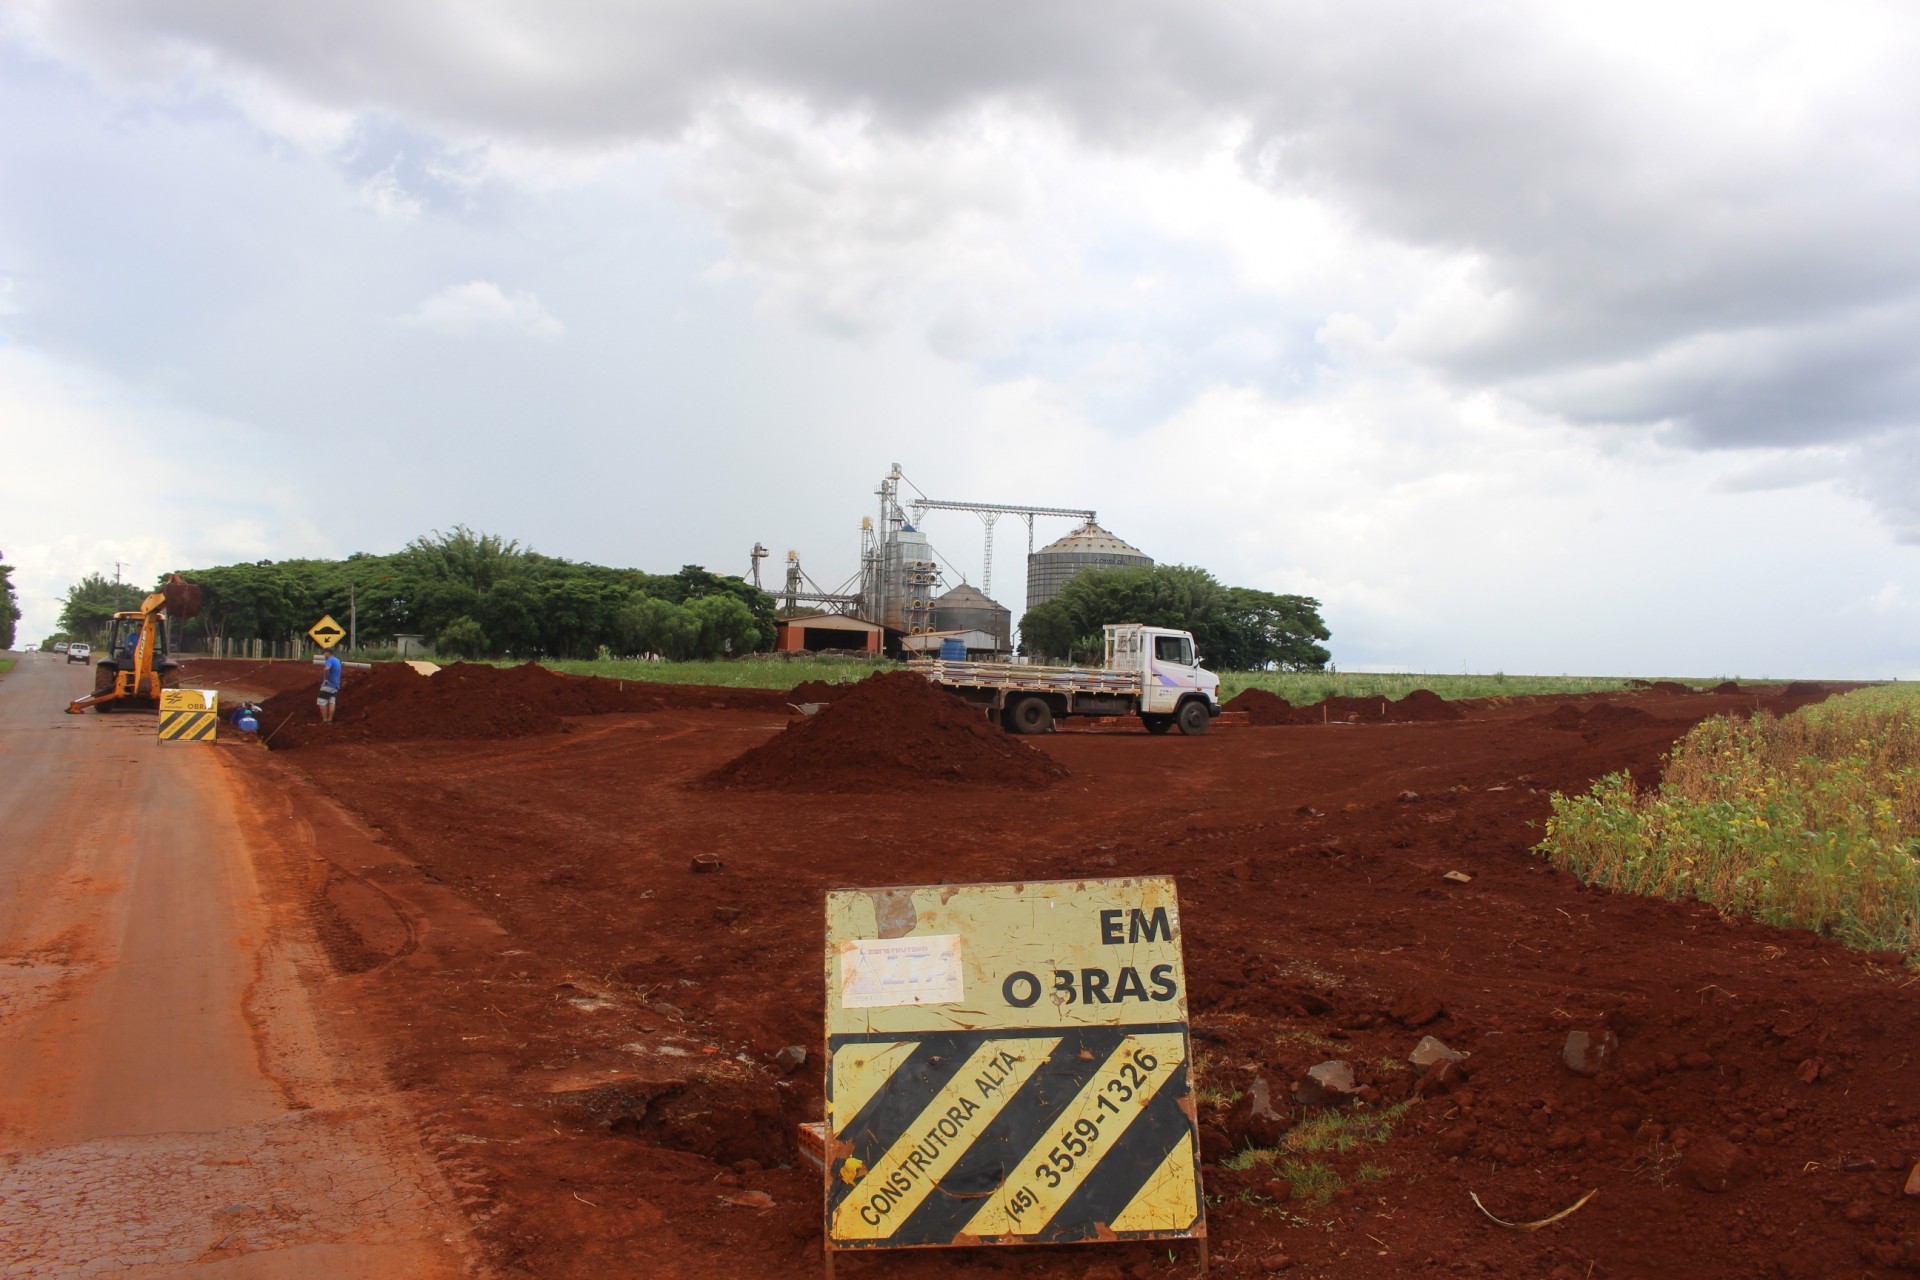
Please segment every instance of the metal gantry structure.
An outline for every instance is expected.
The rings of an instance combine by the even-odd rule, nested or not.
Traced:
[[[1029,560],[1035,552],[1035,520],[1044,517],[1071,519],[1086,523],[1097,522],[1097,511],[1090,509],[971,501],[926,497],[905,477],[898,463],[894,463],[876,490],[879,518],[866,517],[861,520],[860,568],[856,578],[833,592],[824,591],[801,571],[797,552],[788,552],[785,585],[777,594],[785,611],[792,612],[804,603],[896,626],[888,619],[889,603],[899,606],[902,630],[913,630],[915,622],[926,624],[940,574],[921,535],[914,532],[930,510],[969,511],[980,517],[984,529],[981,592],[991,597],[995,527],[1001,516],[1014,515],[1026,522]],[[756,542],[751,563],[752,580],[759,585],[759,562],[769,554]],[[915,551],[909,553],[900,536],[908,530]],[[916,495],[902,502],[902,485]]]
[[[922,520],[927,510],[953,510],[975,512],[982,520],[985,528],[981,592],[991,598],[991,579],[995,524],[1001,516],[1010,514],[1022,517],[1026,522],[1029,559],[1034,553],[1034,521],[1038,516],[1076,518],[1088,523],[1097,522],[1097,513],[1093,510],[962,501],[919,497],[910,503],[916,522]]]
[[[783,610],[789,614],[797,612],[802,603],[821,606],[831,612],[842,614],[856,614],[861,606],[861,596],[854,593],[822,591],[802,570],[797,550],[789,550],[787,557],[786,580],[780,595]]]

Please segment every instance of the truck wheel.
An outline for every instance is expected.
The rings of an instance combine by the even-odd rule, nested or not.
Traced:
[[[1161,714],[1143,714],[1140,718],[1147,731],[1151,734],[1159,735],[1167,733],[1173,726],[1174,721],[1172,716]]]
[[[1193,699],[1181,705],[1176,714],[1178,726],[1183,735],[1194,736],[1205,734],[1210,726],[1211,714],[1206,704],[1198,699]]]
[[[1050,706],[1041,697],[1029,696],[1017,700],[1003,712],[1003,721],[1012,732],[1020,734],[1039,734],[1048,732],[1053,727],[1053,714]]]

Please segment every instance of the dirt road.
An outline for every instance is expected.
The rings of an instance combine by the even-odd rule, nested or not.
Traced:
[[[340,1037],[336,1013],[308,993],[326,974],[297,904],[304,871],[261,816],[242,813],[225,757],[239,747],[157,742],[152,713],[64,716],[60,707],[89,686],[90,669],[28,654],[0,684],[0,1060],[0,1276],[450,1277],[464,1272],[464,1229],[379,1074]]]

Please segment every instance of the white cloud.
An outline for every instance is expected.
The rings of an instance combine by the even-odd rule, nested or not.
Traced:
[[[558,339],[565,331],[564,325],[550,314],[530,292],[507,293],[495,282],[478,280],[447,287],[423,301],[415,310],[400,317],[398,322],[453,336],[465,336],[488,332],[510,332],[546,340]]]
[[[23,644],[53,633],[67,588],[92,572],[127,582],[132,595],[178,567],[286,555],[290,546],[312,545],[320,534],[304,495],[282,490],[256,445],[232,425],[180,412],[113,382],[17,348],[0,347],[0,422],[7,423],[7,465],[0,468],[0,546],[11,564],[23,614],[18,630]]]
[[[418,218],[425,209],[424,202],[407,191],[400,182],[395,164],[390,164],[361,183],[359,194],[362,202],[380,216],[407,219]]]

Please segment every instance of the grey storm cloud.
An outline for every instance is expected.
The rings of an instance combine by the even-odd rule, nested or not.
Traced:
[[[1485,314],[1476,324],[1415,323],[1384,335],[1394,351],[1466,387],[1495,388],[1575,423],[1657,425],[1688,447],[1800,446],[1872,439],[1883,463],[1920,488],[1908,435],[1920,427],[1920,327],[1920,79],[1912,76],[1920,19],[1873,3],[1777,14],[1763,36],[1729,34],[1723,64],[1651,75],[1627,52],[1597,44],[1546,6],[1067,3],[899,4],[843,0],[797,6],[722,0],[501,5],[336,3],[317,7],[215,0],[82,0],[37,11],[44,34],[128,75],[160,74],[152,59],[204,57],[336,111],[403,118],[460,146],[484,137],[566,149],[672,139],[738,91],[788,95],[817,113],[859,112],[879,134],[911,140],[986,102],[1036,113],[1097,149],[1174,151],[1223,118],[1245,122],[1244,169],[1270,190],[1321,198],[1377,237],[1470,258]],[[1810,50],[1826,26],[1871,24],[1866,64],[1822,75]]]

